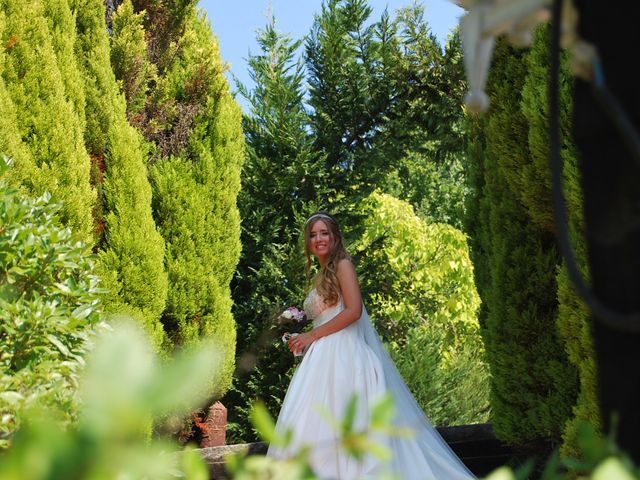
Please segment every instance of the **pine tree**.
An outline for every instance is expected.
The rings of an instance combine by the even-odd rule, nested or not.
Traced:
[[[241,84],[238,91],[248,99],[251,110],[243,119],[248,149],[247,162],[243,171],[243,185],[239,200],[243,224],[242,236],[243,252],[234,282],[235,316],[243,334],[238,342],[239,358],[235,384],[226,401],[235,407],[229,412],[230,432],[235,441],[247,441],[252,438],[249,414],[251,403],[258,397],[263,399],[272,413],[276,415],[287,386],[293,359],[270,335],[275,316],[288,306],[301,304],[305,290],[303,254],[300,242],[300,231],[304,220],[318,204],[317,197],[325,197],[327,179],[321,156],[313,152],[312,139],[309,133],[309,116],[304,107],[303,71],[301,62],[294,59],[301,43],[277,32],[275,17],[256,36],[262,52],[249,57],[250,74],[256,86],[251,91]]]
[[[312,127],[315,135],[314,147],[325,155],[326,170],[331,173],[332,185],[339,194],[326,200],[332,210],[350,210],[345,205],[357,203],[358,199],[365,198],[385,176],[394,162],[374,148],[373,144],[392,102],[394,90],[387,72],[396,43],[394,26],[385,13],[380,22],[372,22],[370,18],[372,11],[366,0],[326,0],[316,18],[306,44],[306,62],[308,71],[309,103],[312,113]],[[347,223],[358,223],[354,218]]]

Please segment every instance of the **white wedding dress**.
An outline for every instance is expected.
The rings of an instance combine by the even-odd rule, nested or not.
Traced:
[[[360,319],[341,330],[317,340],[309,346],[295,372],[283,402],[275,430],[282,433],[291,428],[294,440],[285,449],[271,444],[266,455],[277,458],[292,457],[304,447],[310,447],[309,461],[315,473],[322,479],[345,480],[374,478],[383,473],[390,473],[400,480],[464,480],[476,478],[453,452],[426,417],[408,389],[374,329],[363,305],[363,313]],[[379,433],[371,438],[377,443],[386,446],[392,453],[391,462],[383,462],[370,455],[360,459],[352,457],[340,447],[338,428],[329,421],[323,411],[338,422],[343,419],[346,407],[353,394],[358,395],[357,411],[353,431],[365,431],[375,402],[388,393],[392,394],[396,413],[393,426],[413,431],[412,437],[385,436]],[[342,301],[330,308],[325,305],[321,296],[313,288],[304,303],[304,308],[315,327],[327,322],[344,309]]]

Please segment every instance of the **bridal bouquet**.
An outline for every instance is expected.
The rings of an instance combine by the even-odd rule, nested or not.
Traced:
[[[288,342],[290,338],[299,334],[309,322],[306,315],[305,311],[292,306],[284,310],[277,318],[278,329],[284,332],[281,338],[284,343]],[[300,356],[304,352],[295,352],[294,356]]]

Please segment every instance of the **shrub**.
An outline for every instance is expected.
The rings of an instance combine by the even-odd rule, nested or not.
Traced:
[[[487,422],[489,414],[489,379],[488,368],[484,361],[484,351],[481,344],[473,339],[462,343],[457,348],[452,348],[447,344],[446,333],[437,326],[429,325],[409,331],[404,347],[393,343],[389,349],[398,369],[418,403],[435,426],[448,426]]]
[[[61,412],[61,421],[65,423],[75,418],[77,411],[76,389],[87,337],[92,325],[98,322],[97,310],[99,289],[97,277],[92,274],[93,260],[87,247],[67,228],[62,228],[58,215],[62,206],[50,202],[50,195],[46,193],[37,199],[22,196],[18,191],[10,188],[2,177],[10,162],[3,158],[0,162],[0,389],[0,445],[7,447],[12,434],[21,423],[23,409],[34,404],[55,408]]]
[[[159,480],[181,478],[200,480],[209,478],[203,460],[193,450],[180,454],[178,446],[169,440],[160,438],[148,439],[145,432],[150,418],[175,415],[201,404],[211,390],[213,383],[201,381],[204,376],[209,377],[219,363],[220,355],[211,343],[195,351],[185,352],[170,363],[161,364],[153,352],[153,347],[146,334],[136,322],[124,319],[115,323],[113,328],[98,335],[87,359],[87,365],[80,380],[81,413],[72,428],[63,430],[51,420],[52,412],[40,408],[30,410],[28,419],[16,435],[14,445],[0,460],[0,478],[7,480],[40,480],[77,479],[90,480],[122,478]]]

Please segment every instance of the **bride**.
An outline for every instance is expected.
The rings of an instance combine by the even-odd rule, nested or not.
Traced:
[[[326,212],[317,212],[308,219],[304,228],[305,248],[308,272],[314,255],[321,265],[303,307],[313,322],[313,329],[290,339],[288,345],[293,353],[304,352],[304,356],[292,378],[276,424],[276,432],[293,431],[292,442],[286,447],[270,445],[266,455],[277,458],[293,457],[302,447],[310,447],[309,462],[316,475],[323,479],[342,480],[373,478],[382,473],[391,473],[401,480],[449,480],[476,479],[444,441],[423,413],[404,382],[374,329],[362,302],[356,271],[345,248],[342,234],[336,220]],[[338,421],[343,418],[348,404],[354,395],[357,401],[354,431],[366,430],[375,402],[390,393],[394,401],[396,414],[393,427],[412,430],[410,437],[375,434],[374,441],[387,447],[393,455],[388,465],[370,455],[357,459],[341,449],[339,433],[322,412],[327,412]]]

